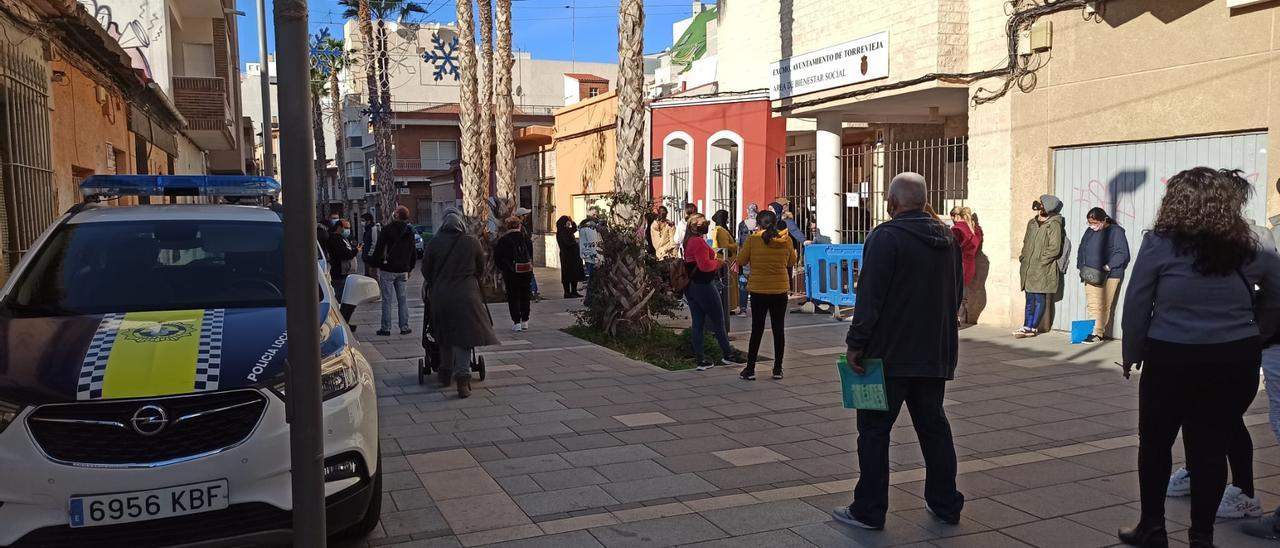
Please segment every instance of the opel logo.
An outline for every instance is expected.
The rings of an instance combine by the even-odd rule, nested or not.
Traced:
[[[135,432],[143,436],[152,436],[161,432],[168,425],[168,416],[164,409],[157,405],[149,404],[141,407],[133,414],[130,420],[130,425]]]

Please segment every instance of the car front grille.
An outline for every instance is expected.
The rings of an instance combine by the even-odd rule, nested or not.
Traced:
[[[212,512],[125,524],[78,528],[63,526],[42,528],[28,534],[15,543],[13,547],[52,548],[123,547],[144,548],[196,543],[272,530],[287,530],[291,528],[291,513],[263,503],[247,503],[231,506],[226,509]]]
[[[43,452],[53,460],[64,463],[103,466],[152,466],[196,457],[238,445],[251,435],[266,408],[267,399],[257,390],[236,390],[156,398],[99,401],[44,405],[36,408],[26,421],[31,433]]]

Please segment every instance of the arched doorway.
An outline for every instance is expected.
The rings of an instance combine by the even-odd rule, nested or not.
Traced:
[[[663,167],[662,202],[668,209],[669,219],[674,222],[679,220],[684,204],[692,201],[691,175],[694,158],[693,138],[685,132],[673,132],[663,139]]]
[[[733,131],[724,130],[714,134],[708,139],[707,150],[706,199],[700,208],[709,217],[719,210],[726,210],[729,214],[729,227],[731,234],[742,214],[742,190],[738,180],[743,170],[743,157],[741,153],[744,143],[742,137]]]

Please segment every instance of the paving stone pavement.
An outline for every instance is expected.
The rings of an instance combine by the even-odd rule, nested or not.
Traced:
[[[468,400],[458,400],[454,391],[416,382],[420,335],[377,337],[378,304],[356,312],[362,349],[376,367],[385,486],[382,523],[371,536],[346,546],[441,547],[473,546],[566,547],[696,546],[701,547],[1099,547],[1116,545],[1115,529],[1137,522],[1137,379],[1125,381],[1117,370],[1119,343],[1072,347],[1058,334],[1018,341],[997,329],[972,327],[961,333],[961,363],[946,400],[960,462],[959,488],[968,498],[960,525],[936,523],[923,509],[923,459],[905,409],[892,435],[890,512],[884,532],[858,531],[832,521],[830,509],[849,503],[857,470],[854,413],[841,407],[835,366],[847,325],[822,315],[793,314],[788,317],[786,379],[743,382],[731,368],[669,372],[564,334],[578,301],[560,299],[555,270],[538,274],[547,299],[534,304],[530,331],[512,333],[504,303],[490,306],[503,345],[482,349],[490,371]],[[1255,476],[1264,507],[1280,503],[1280,451],[1268,426],[1265,394],[1260,393],[1246,417],[1255,443]],[[1167,502],[1172,546],[1184,546],[1190,501],[1184,497]],[[1216,542],[1223,547],[1266,546],[1236,532],[1236,522],[1219,522]],[[735,345],[745,348],[749,323],[733,318]],[[421,302],[415,303],[411,315],[415,331],[421,324]],[[772,349],[768,334],[761,348]]]

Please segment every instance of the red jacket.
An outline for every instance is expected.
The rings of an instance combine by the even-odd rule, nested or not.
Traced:
[[[958,222],[953,225],[951,229],[961,249],[963,277],[964,285],[968,286],[976,276],[976,256],[982,242],[982,234],[980,229],[975,233],[968,223]]]

